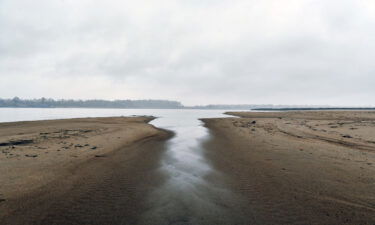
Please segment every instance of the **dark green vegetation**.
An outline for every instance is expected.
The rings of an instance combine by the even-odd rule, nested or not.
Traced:
[[[160,100],[116,100],[112,101],[106,100],[60,100],[48,99],[44,98],[27,100],[16,97],[12,99],[0,99],[0,107],[8,107],[41,108],[172,108],[174,109],[179,108],[183,108],[182,104],[176,101]]]
[[[180,102],[176,101],[164,100],[104,100],[97,99],[87,100],[82,100],[62,99],[56,100],[51,98],[29,99],[22,99],[15,97],[12,99],[0,99],[0,107],[19,108],[103,108],[144,109],[190,109],[235,110],[248,110],[271,111],[284,111],[307,110],[375,110],[375,107],[345,107],[313,106],[293,106],[283,105],[261,104],[263,105],[255,104],[213,104],[207,105],[185,106]]]
[[[161,100],[112,100],[114,101],[97,99],[89,100],[67,100],[65,99],[57,100],[49,98],[31,99],[21,99],[17,97],[12,98],[14,99],[0,99],[0,107],[6,107],[33,108],[134,108],[161,109],[230,109],[249,110],[256,107],[273,107],[273,105],[251,105],[247,104],[237,105],[212,105],[190,106],[185,106],[181,103],[177,101]]]

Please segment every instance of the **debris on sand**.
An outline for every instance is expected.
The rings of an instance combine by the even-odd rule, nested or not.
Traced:
[[[240,122],[237,121],[233,122],[233,124],[236,128],[237,127],[249,128],[256,124],[256,121],[248,122]]]
[[[36,154],[27,154],[25,156],[27,157],[31,157],[34,158],[39,156]]]
[[[352,136],[348,135],[344,135],[341,137],[348,138],[352,138]]]
[[[7,150],[2,150],[3,155],[4,154],[8,154],[10,152],[9,149]]]
[[[21,140],[13,140],[6,142],[4,142],[0,143],[0,146],[11,146],[18,145],[29,144],[33,143],[33,140],[29,139],[25,139]]]
[[[94,146],[90,149],[94,150],[97,149],[97,146]]]

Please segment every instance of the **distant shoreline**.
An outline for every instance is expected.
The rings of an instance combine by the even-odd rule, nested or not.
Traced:
[[[258,108],[252,109],[250,110],[257,111],[318,111],[323,110],[327,111],[332,110],[375,110],[375,108],[370,107],[366,108],[358,107],[353,107],[347,108],[338,107],[334,108]]]
[[[127,109],[131,110],[142,109],[153,109],[157,110],[161,109],[174,110],[253,110],[250,108],[251,109],[237,108],[196,108],[192,107],[176,108],[131,108],[127,108],[107,107],[1,107],[0,105],[0,109],[7,109],[5,108],[12,109]]]
[[[29,107],[21,106],[23,107],[11,106],[5,106],[7,107],[0,106],[0,109],[127,109],[131,110],[140,109],[154,109],[159,110],[157,109],[179,110],[237,110],[260,111],[318,111],[341,110],[347,110],[351,111],[360,110],[375,110],[375,106],[374,108],[370,107],[356,107],[344,108],[340,107],[330,108],[244,108],[238,107],[240,108],[222,107],[215,108],[205,107],[191,107],[169,108],[162,108],[154,107],[156,108],[150,107],[141,108],[133,107],[128,108],[118,107]]]
[[[213,104],[191,105],[185,105],[178,101],[172,100],[154,99],[132,100],[128,99],[118,100],[88,99],[89,100],[69,99],[54,99],[50,98],[30,99],[23,99],[16,97],[9,99],[0,98],[0,108],[76,108],[105,109],[190,109],[213,110],[260,110],[269,111],[302,110],[375,110],[375,106],[349,106],[345,107],[332,105],[319,105],[277,104]]]

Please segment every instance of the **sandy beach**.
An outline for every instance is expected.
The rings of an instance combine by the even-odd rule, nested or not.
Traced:
[[[255,215],[257,224],[373,224],[375,220],[375,112],[365,111],[299,111],[295,112],[232,112],[227,114],[239,117],[233,118],[203,119],[204,123],[211,131],[213,138],[206,143],[206,154],[211,163],[220,171],[226,174],[230,177],[227,182],[233,190],[247,200],[249,206],[248,213]]]
[[[374,225],[375,216],[375,111],[293,111],[287,112],[232,112],[227,114],[238,117],[202,119],[208,129],[201,127],[196,118],[176,116],[177,120],[173,119],[158,123],[167,129],[182,118],[187,122],[172,128],[176,135],[171,141],[172,133],[149,124],[153,117],[128,117],[94,118],[0,123],[0,224],[14,225],[87,224],[221,224],[225,225],[270,224],[365,224]],[[202,157],[194,153],[202,150]],[[199,140],[207,134],[206,139]]]
[[[0,123],[0,224],[79,224],[83,222],[87,224],[111,224],[115,223],[130,224],[134,223],[134,215],[139,214],[140,209],[139,200],[143,198],[149,189],[163,181],[161,177],[150,172],[158,165],[160,155],[164,148],[164,140],[170,137],[171,133],[154,127],[147,123],[155,118],[149,117],[115,117],[111,118],[93,118],[24,122]]]

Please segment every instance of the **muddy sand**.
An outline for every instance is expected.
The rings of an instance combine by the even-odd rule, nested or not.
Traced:
[[[140,201],[149,191],[163,180],[159,174],[154,174],[154,170],[158,166],[160,155],[164,148],[164,140],[170,137],[171,133],[156,128],[148,124],[152,117],[116,117],[112,118],[92,118],[26,122],[0,123],[0,224],[135,224],[136,216],[143,210]]]
[[[244,209],[254,216],[257,224],[375,224],[375,112],[361,111],[305,111],[303,112],[233,112],[228,114],[239,117],[232,118],[204,119],[205,124],[211,131],[213,138],[206,143],[206,155],[214,167],[229,177],[227,182],[232,190],[247,200],[248,208]]]

